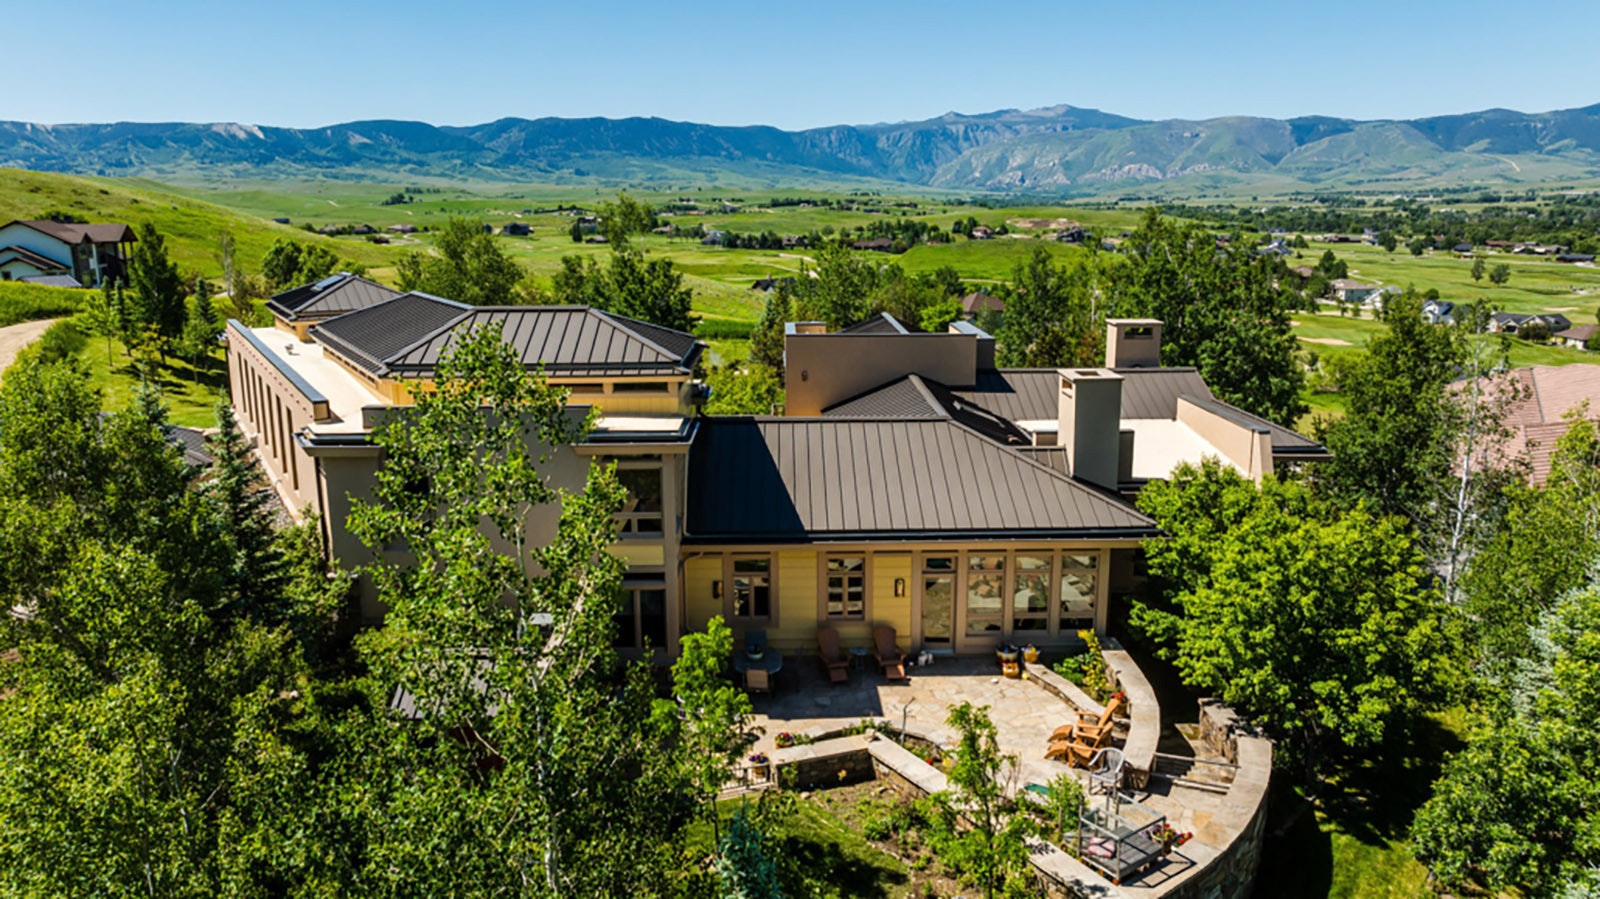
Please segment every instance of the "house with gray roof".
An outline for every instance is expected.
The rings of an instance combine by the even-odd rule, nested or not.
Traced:
[[[317,323],[346,313],[376,305],[398,296],[400,292],[363,277],[346,272],[339,272],[312,283],[295,287],[275,294],[264,304],[279,326],[292,330],[303,339],[308,328]]]
[[[931,334],[885,314],[832,333],[819,323],[793,322],[786,329],[787,396],[782,415],[716,417],[699,411],[707,392],[695,374],[706,346],[689,334],[582,306],[474,307],[423,293],[397,293],[306,324],[290,318],[316,303],[332,286],[308,293],[286,292],[272,327],[227,326],[229,378],[236,414],[291,514],[318,512],[331,553],[353,567],[375,555],[344,528],[353,497],[369,496],[382,458],[370,436],[379,423],[408,406],[466,334],[493,328],[528,368],[566,389],[573,419],[592,416],[594,427],[577,445],[548,447],[547,474],[555,485],[580,490],[593,463],[616,464],[630,498],[617,515],[616,553],[628,563],[616,643],[626,649],[676,656],[679,638],[720,615],[737,631],[760,630],[779,651],[810,653],[821,627],[835,628],[847,645],[869,645],[874,625],[891,625],[907,650],[984,653],[1004,641],[1069,646],[1082,628],[1105,630],[1114,596],[1133,590],[1140,542],[1160,534],[1132,500],[1143,484],[1210,455],[1255,478],[1326,453],[1315,442],[1222,403],[1193,369],[1160,366],[1161,321],[1109,321],[1106,365],[1083,370],[997,368],[993,338],[966,320]],[[370,584],[354,581],[364,617],[375,622],[384,613]],[[558,509],[531,510],[530,533],[553,535]]]

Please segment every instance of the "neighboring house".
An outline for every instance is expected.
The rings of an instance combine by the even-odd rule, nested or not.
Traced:
[[[1541,324],[1553,335],[1570,329],[1573,325],[1565,315],[1557,313],[1533,314],[1497,312],[1490,315],[1489,330],[1494,333],[1517,334],[1531,323]]]
[[[1591,254],[1563,253],[1555,257],[1557,262],[1564,263],[1591,263],[1595,261],[1595,256]]]
[[[858,250],[882,252],[892,252],[894,245],[893,239],[880,237],[861,241],[857,241],[852,244],[852,248]]]
[[[392,233],[403,234],[411,234],[417,231],[417,227],[408,223],[400,223],[387,226],[386,230]]]
[[[1555,444],[1571,427],[1566,415],[1587,405],[1589,418],[1600,416],[1600,364],[1573,364],[1561,366],[1537,366],[1515,369],[1503,374],[1483,379],[1482,383],[1489,393],[1509,387],[1514,390],[1503,422],[1512,432],[1512,439],[1499,451],[1511,459],[1526,454],[1530,479],[1534,484],[1544,484],[1550,475]]]
[[[81,286],[97,287],[105,280],[126,281],[126,265],[131,246],[137,239],[131,226],[118,223],[61,223],[45,220],[17,220],[0,227],[0,279],[11,280],[70,277]]]
[[[1081,244],[1087,240],[1089,235],[1083,227],[1070,222],[1066,227],[1057,232],[1055,238],[1059,242],[1076,245]]]
[[[1268,244],[1262,247],[1258,247],[1256,251],[1258,255],[1274,255],[1282,257],[1288,257],[1293,255],[1294,251],[1284,239],[1278,238],[1273,240]]]
[[[796,282],[795,278],[791,277],[783,277],[781,278],[761,278],[753,282],[751,289],[762,292],[769,292],[776,289],[781,285],[786,285],[793,288]]]
[[[961,297],[959,301],[964,315],[970,318],[984,312],[1003,312],[1005,308],[1004,301],[980,291],[977,291]]]
[[[970,239],[977,240],[984,240],[991,239],[994,235],[993,229],[987,226],[981,225],[976,225],[969,232]]]
[[[1447,301],[1439,300],[1428,300],[1423,303],[1421,311],[1425,320],[1431,324],[1454,324],[1455,304]]]
[[[530,235],[532,230],[530,225],[524,222],[509,222],[502,227],[501,234],[505,236],[516,236],[525,237]]]
[[[1591,324],[1574,326],[1554,334],[1555,339],[1570,348],[1587,349],[1590,342],[1594,340],[1600,332],[1600,325]]]
[[[1463,256],[1471,254],[1473,250],[1473,246],[1469,243],[1462,242],[1453,246],[1452,251]]]
[[[1333,280],[1330,285],[1336,299],[1341,303],[1362,306],[1374,306],[1379,304],[1383,289],[1382,285],[1371,284],[1350,279],[1343,278]]]
[[[232,401],[287,509],[318,512],[330,552],[352,568],[374,558],[344,527],[354,497],[369,497],[381,454],[369,436],[388,409],[409,404],[445,352],[474,327],[493,321],[524,363],[568,390],[573,419],[595,413],[595,428],[579,445],[550,448],[545,471],[555,486],[581,488],[590,464],[616,462],[629,496],[613,551],[627,562],[618,645],[638,649],[646,640],[666,658],[677,655],[679,636],[722,614],[736,631],[761,629],[776,648],[808,656],[823,625],[837,628],[847,645],[868,645],[873,625],[890,625],[910,651],[989,652],[1003,640],[1061,647],[1075,644],[1078,629],[1106,630],[1112,596],[1134,590],[1139,543],[1159,532],[1131,499],[1144,482],[1211,455],[1253,478],[1327,453],[1315,442],[1219,402],[1193,368],[1159,368],[1160,321],[1111,320],[1105,368],[1000,370],[992,337],[965,321],[928,334],[884,314],[835,333],[807,321],[786,325],[787,397],[784,416],[703,416],[696,412],[706,393],[694,374],[706,346],[690,335],[584,307],[473,307],[411,292],[321,322],[303,332],[230,322],[226,333]],[[369,581],[355,580],[366,621],[384,614]],[[532,540],[553,534],[558,508],[536,511]]]
[[[273,295],[264,305],[273,316],[275,327],[294,332],[301,340],[306,339],[308,328],[320,322],[359,309],[366,308],[399,296],[400,292],[368,279],[345,272],[340,272],[311,284],[304,285]]]
[[[701,241],[701,245],[714,246],[723,246],[726,236],[726,231],[708,229]]]

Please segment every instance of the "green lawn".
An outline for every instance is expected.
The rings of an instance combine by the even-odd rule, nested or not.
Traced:
[[[1459,711],[1426,718],[1415,734],[1377,759],[1353,755],[1338,761],[1315,797],[1289,785],[1290,771],[1275,771],[1262,865],[1256,888],[1258,896],[1390,897],[1433,897],[1424,867],[1414,858],[1406,835],[1415,811],[1429,795],[1445,754],[1460,748],[1461,715]]]
[[[158,365],[151,379],[160,391],[172,424],[198,428],[215,427],[215,406],[225,393],[225,369],[219,353],[197,371],[183,360],[170,357],[166,365]],[[112,340],[109,366],[105,337],[90,337],[79,358],[89,372],[91,384],[102,392],[102,410],[121,411],[131,402],[139,382],[136,369],[119,341]]]
[[[812,802],[790,801],[783,812],[774,816],[775,823],[768,834],[773,843],[773,854],[779,864],[785,895],[847,899],[898,899],[905,894],[909,880],[907,868],[900,860],[875,848],[863,836]],[[713,837],[709,823],[702,821],[690,827],[683,849],[684,858],[706,858],[713,850]],[[739,799],[721,803],[718,810],[724,822],[731,818],[740,803]]]

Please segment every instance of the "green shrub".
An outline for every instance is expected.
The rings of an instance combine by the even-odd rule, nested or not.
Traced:
[[[14,281],[0,281],[0,327],[24,322],[73,315],[80,311],[89,292],[81,289],[51,287]]]
[[[68,319],[54,324],[43,333],[33,348],[44,362],[54,362],[76,356],[87,344],[87,336],[72,320]]]

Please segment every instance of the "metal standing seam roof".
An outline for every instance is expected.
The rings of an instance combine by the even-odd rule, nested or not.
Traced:
[[[882,312],[855,324],[840,329],[837,333],[858,334],[898,334],[921,333],[920,329],[914,327],[886,312]]]
[[[978,374],[977,383],[972,389],[953,389],[952,393],[1013,421],[1055,420],[1058,416],[1059,372],[1055,369],[1002,369]],[[1150,368],[1124,368],[1114,369],[1122,377],[1122,419],[1175,419],[1179,398],[1186,397],[1197,401],[1220,403],[1195,368],[1189,367]],[[1321,445],[1303,435],[1224,403],[1229,413],[1269,430],[1274,451],[1290,453],[1323,451]]]
[[[985,436],[1005,444],[1019,446],[1031,443],[1031,437],[1013,422],[986,409],[977,403],[962,397],[940,383],[911,374],[822,410],[824,418],[949,418]]]
[[[309,332],[313,338],[360,368],[377,375],[388,374],[390,357],[464,318],[473,310],[471,306],[420,293],[407,293],[372,306],[326,320],[312,327]]]
[[[339,274],[311,284],[303,285],[276,294],[265,303],[269,309],[290,320],[314,317],[329,317],[376,305],[401,295],[401,292],[359,276],[346,273]]]
[[[686,541],[777,541],[906,536],[964,539],[1023,534],[1065,538],[1090,535],[1143,536],[1157,532],[1154,522],[1120,499],[1077,482],[948,419],[894,420],[790,418],[710,418],[701,420],[690,456]]]
[[[466,329],[494,322],[501,324],[503,338],[517,349],[524,365],[541,365],[552,375],[613,376],[691,373],[701,346],[692,336],[581,306],[543,306],[539,307],[482,307],[419,340],[387,360],[394,371],[414,376],[426,376]],[[648,329],[654,336],[671,335],[672,350],[642,332]]]

